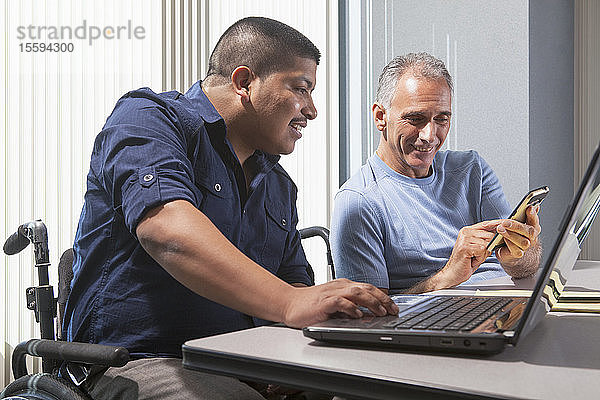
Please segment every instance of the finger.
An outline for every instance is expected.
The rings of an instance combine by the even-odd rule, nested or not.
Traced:
[[[496,250],[496,258],[502,263],[504,262],[506,258],[510,256],[510,252],[505,244],[504,246],[502,246]],[[506,254],[507,252],[508,254],[508,255]]]
[[[511,252],[508,245],[506,245],[499,248],[496,252],[496,256],[498,260],[502,263],[509,262],[513,262],[516,260],[520,258],[515,256],[514,256]]]
[[[495,235],[497,233],[496,230],[492,230],[494,231],[479,231],[476,237],[478,239],[483,241],[486,247],[489,242]]]
[[[457,255],[458,255],[462,258],[477,258],[479,259],[484,256],[487,252],[487,245],[491,237],[487,239],[474,237],[471,237],[459,243],[457,242],[453,251]]]
[[[355,318],[359,318],[363,316],[362,312],[355,303],[342,296],[332,296],[323,301],[324,308],[325,308],[324,312],[329,315],[339,312],[343,313],[350,317]]]
[[[481,228],[473,228],[464,230],[463,235],[464,240],[467,242],[475,240],[489,240],[496,234],[496,230],[498,225],[495,226],[497,227],[489,230]]]
[[[472,237],[465,241],[464,246],[465,250],[469,253],[471,257],[480,256],[487,252],[487,246],[490,240],[495,234],[495,231],[485,235]]]
[[[504,230],[509,232],[513,232],[519,235],[523,236],[529,240],[533,240],[535,237],[535,229],[533,226],[516,221],[512,220],[505,220],[497,227],[497,232],[503,234]]]
[[[487,258],[491,255],[491,252],[487,251],[487,248],[484,252],[479,254],[472,259],[471,266],[473,270],[473,272],[483,263],[484,263]]]
[[[493,237],[496,233],[496,228],[489,230],[478,228],[469,227],[469,229],[464,228],[460,231],[455,244],[455,248],[457,247],[459,248],[469,244],[475,241],[483,241],[487,244]]]
[[[528,236],[524,236],[518,233],[504,229],[503,226],[499,226],[498,231],[504,238],[505,242],[509,242],[516,247],[520,248],[524,251],[528,249],[531,245],[531,241]],[[528,229],[533,229],[532,227],[528,227]]]
[[[509,252],[511,257],[515,258],[519,258],[523,257],[524,253],[524,250],[518,246],[512,241],[509,238],[508,240],[505,236],[506,249],[507,248]]]
[[[374,314],[380,316],[388,314],[388,309],[383,304],[387,304],[390,309],[389,311],[392,311],[391,304],[388,303],[393,303],[389,297],[373,286],[368,284],[356,284],[353,286],[349,287],[345,297],[356,304],[367,308]]]
[[[471,225],[472,228],[481,229],[488,231],[494,231],[499,224],[504,220],[501,219],[497,219],[493,220],[488,220],[477,223],[473,225]]]
[[[373,300],[369,296],[374,297],[376,302],[383,306],[387,313],[394,314],[398,314],[398,307],[388,295],[373,285],[365,283],[360,283],[342,278],[327,282],[330,284],[337,282],[337,287],[344,290],[351,290],[350,295],[351,295],[350,300],[354,300],[352,296],[360,295],[362,291],[368,293],[367,299]],[[361,304],[360,305],[367,307],[367,305]]]
[[[388,295],[376,287],[372,285],[368,285],[367,290],[379,301],[386,311],[386,313],[394,315],[399,312],[398,306],[394,302]]]
[[[539,214],[538,216],[539,209],[539,205],[536,205],[538,206],[528,208],[527,213],[527,224],[533,227],[535,231],[534,232],[533,236],[535,237],[539,236],[539,235],[541,231],[541,226],[539,222]]]

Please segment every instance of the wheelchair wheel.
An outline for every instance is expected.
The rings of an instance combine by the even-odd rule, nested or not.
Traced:
[[[6,387],[0,395],[0,399],[11,400],[90,400],[90,398],[81,392],[77,387],[63,379],[51,374],[42,373],[24,376],[14,381]]]

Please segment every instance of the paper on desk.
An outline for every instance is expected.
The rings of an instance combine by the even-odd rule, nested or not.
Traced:
[[[515,297],[530,297],[532,293],[532,290],[515,289],[499,290],[481,290],[477,289],[474,294],[476,296],[492,296]]]
[[[551,311],[556,312],[577,312],[596,313],[600,313],[600,303],[585,303],[559,302],[552,307]]]
[[[600,292],[594,291],[563,291],[558,300],[552,306],[552,311],[569,312],[600,313]]]
[[[565,290],[559,298],[559,302],[589,303],[600,303],[600,292],[596,291],[575,291]]]
[[[574,292],[564,291],[557,302],[552,296],[550,302],[552,306],[551,311],[556,312],[575,312],[600,313],[600,292]],[[533,291],[529,290],[477,290],[474,295],[481,296],[497,296],[520,297],[530,297]],[[547,298],[552,295],[551,290],[548,286],[545,291]]]
[[[551,311],[556,312],[573,312],[596,313],[600,313],[600,292],[572,292],[564,291],[558,301],[551,301],[552,305]],[[480,296],[496,296],[519,297],[530,297],[533,291],[529,290],[477,290],[473,295]]]
[[[398,305],[413,305],[422,301],[428,298],[426,294],[411,294],[409,295],[394,295],[390,296],[393,301]]]

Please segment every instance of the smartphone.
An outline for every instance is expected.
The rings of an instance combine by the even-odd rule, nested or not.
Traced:
[[[518,205],[512,212],[508,218],[524,223],[526,220],[526,210],[529,205],[534,206],[540,204],[548,194],[549,190],[549,186],[545,186],[531,190],[521,201]],[[497,232],[488,245],[487,250],[491,252],[504,245],[504,237]]]

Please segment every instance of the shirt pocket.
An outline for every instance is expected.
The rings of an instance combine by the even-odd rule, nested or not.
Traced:
[[[291,229],[292,221],[291,222],[290,208],[279,202],[269,200],[265,201],[266,226],[265,233],[266,231],[265,243],[260,257],[262,266],[266,268],[276,275],[278,269],[282,262],[285,252],[287,244],[287,239]]]
[[[211,221],[220,231],[226,237],[231,240],[230,235],[232,225],[236,216],[233,206],[233,193],[231,187],[231,183],[228,178],[210,177],[203,177],[195,182],[202,193],[202,199],[199,205],[199,210],[207,216]]]

